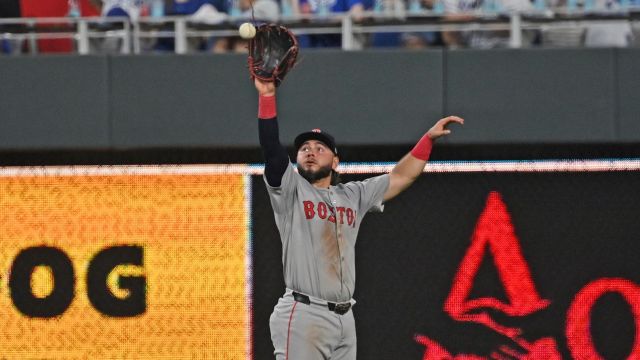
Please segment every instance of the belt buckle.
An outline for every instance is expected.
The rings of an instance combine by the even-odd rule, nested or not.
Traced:
[[[334,311],[337,314],[342,315],[348,312],[351,306],[351,303],[347,302],[348,303],[339,303],[335,304]]]

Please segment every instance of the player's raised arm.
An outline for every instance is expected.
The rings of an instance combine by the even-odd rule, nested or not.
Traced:
[[[413,149],[398,162],[390,173],[390,182],[387,190],[384,195],[383,200],[387,201],[396,196],[410,186],[422,172],[430,155],[434,140],[440,137],[450,134],[451,130],[447,129],[447,126],[452,123],[464,124],[464,120],[456,116],[449,116],[438,121],[420,140]]]
[[[285,149],[280,143],[276,113],[276,87],[281,84],[287,74],[296,63],[298,51],[298,44],[296,38],[287,28],[272,24],[263,24],[243,36],[249,39],[249,52],[248,59],[249,71],[259,95],[259,134],[260,142],[265,158],[265,177],[268,184],[273,187],[279,187],[283,176],[290,162]],[[251,24],[242,26],[253,29]]]
[[[258,112],[259,134],[259,139],[265,160],[265,176],[267,181],[270,186],[276,187],[280,186],[282,177],[289,165],[289,160],[285,149],[281,144],[279,140],[279,132],[277,119],[276,102],[276,87],[274,82],[270,82],[262,81],[256,78],[254,81],[259,98]]]

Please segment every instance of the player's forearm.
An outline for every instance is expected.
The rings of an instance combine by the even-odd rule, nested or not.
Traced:
[[[280,186],[282,177],[286,169],[289,164],[289,160],[285,149],[281,144],[279,140],[279,131],[277,119],[277,114],[275,104],[275,97],[266,97],[260,96],[258,116],[259,118],[259,139],[265,160],[265,174],[268,184],[275,187]]]
[[[390,174],[390,182],[388,190],[385,192],[384,199],[386,201],[396,196],[411,185],[423,171],[427,161],[429,159],[433,143],[433,141],[426,133],[411,151],[411,152],[406,155],[395,165]]]
[[[411,185],[422,172],[426,163],[430,156],[434,140],[451,133],[447,126],[453,123],[464,124],[464,119],[457,116],[448,116],[437,121],[425,135],[421,138],[413,149],[395,166],[390,175],[390,180],[389,187],[384,195],[384,201],[388,200],[397,195]]]
[[[406,189],[412,184],[422,172],[426,163],[426,160],[416,159],[412,154],[407,154],[400,160],[392,170],[390,174],[390,184],[388,189],[384,196],[384,200],[386,201],[396,196]]]
[[[425,134],[414,147],[409,154],[405,155],[397,164],[392,171],[392,173],[401,177],[411,182],[407,186],[415,180],[422,172],[426,163],[430,156],[433,145],[433,141],[429,135]]]
[[[426,164],[426,160],[422,160],[415,157],[409,153],[404,156],[395,166],[392,170],[391,174],[395,176],[401,177],[407,181],[412,182],[421,174]]]

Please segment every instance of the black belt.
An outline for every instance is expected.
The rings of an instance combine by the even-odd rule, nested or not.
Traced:
[[[327,305],[329,310],[334,312],[337,314],[342,315],[348,312],[351,307],[351,302],[343,303],[336,303],[328,302]],[[293,291],[292,294],[295,301],[310,305],[311,303],[309,296]]]

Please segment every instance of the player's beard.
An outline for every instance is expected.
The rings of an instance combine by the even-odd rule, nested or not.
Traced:
[[[298,164],[297,168],[300,175],[312,184],[327,177],[331,175],[332,171],[332,167],[333,166],[329,165],[322,167],[315,171],[311,170],[306,170]]]

